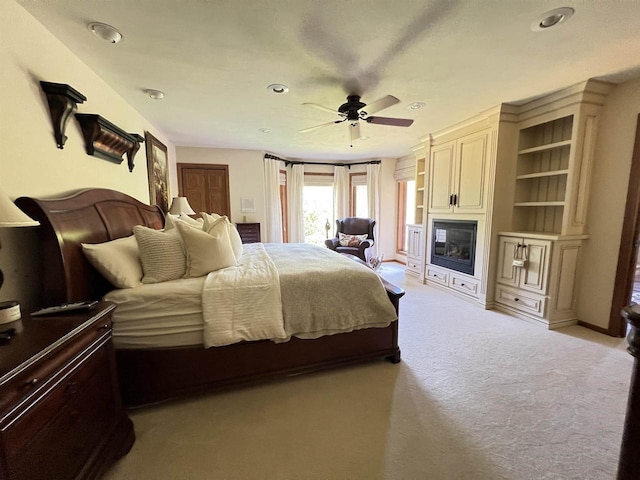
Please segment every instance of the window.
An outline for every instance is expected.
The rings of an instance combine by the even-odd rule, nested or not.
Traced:
[[[303,191],[303,210],[305,242],[314,244],[323,245],[329,234],[333,229],[334,221],[333,190],[333,175],[305,174],[305,183]],[[329,229],[325,228],[328,224]]]
[[[366,172],[356,173],[350,174],[351,195],[350,196],[350,212],[351,216],[365,218],[369,217],[368,208],[368,198],[367,181]]]
[[[410,180],[406,181],[397,181],[397,206],[398,204],[396,250],[400,253],[406,253],[408,246],[408,225],[415,223],[415,211],[416,207],[415,202],[415,180]]]

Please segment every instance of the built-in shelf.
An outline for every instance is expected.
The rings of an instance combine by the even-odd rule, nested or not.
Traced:
[[[552,150],[564,147],[571,147],[571,140],[564,140],[566,141],[561,141],[543,145],[538,146],[524,149],[517,152],[521,155],[546,151],[548,150]]]
[[[555,176],[562,175],[568,175],[569,171],[568,169],[564,169],[560,170],[555,170],[543,172],[538,172],[527,174],[519,175],[515,178],[518,180],[538,178]]]

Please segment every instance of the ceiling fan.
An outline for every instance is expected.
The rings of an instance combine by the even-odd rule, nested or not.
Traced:
[[[395,96],[388,95],[367,105],[360,100],[360,96],[354,94],[347,97],[347,102],[343,104],[336,110],[314,103],[306,103],[302,104],[339,115],[340,119],[318,125],[300,130],[299,133],[307,133],[323,127],[344,122],[349,122],[350,137],[352,142],[360,137],[360,119],[368,123],[393,126],[408,127],[412,125],[413,120],[409,119],[373,116],[370,115],[396,104],[400,102]],[[367,107],[365,111],[363,107]]]

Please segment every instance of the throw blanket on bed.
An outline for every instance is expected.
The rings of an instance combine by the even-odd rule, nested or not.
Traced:
[[[264,244],[265,249],[277,267],[279,275],[285,331],[288,335],[303,338],[316,338],[324,335],[349,332],[358,329],[374,327],[385,327],[398,318],[396,312],[379,277],[373,270],[327,248],[309,244]]]
[[[278,271],[262,244],[244,245],[244,252],[237,267],[231,267],[209,273],[204,283],[202,300],[204,323],[204,339],[205,347],[228,345],[245,340],[280,339],[287,339],[289,335],[284,331]]]

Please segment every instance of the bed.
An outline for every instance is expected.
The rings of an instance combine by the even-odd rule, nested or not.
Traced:
[[[209,348],[197,345],[170,347],[134,348],[120,347],[116,349],[116,359],[124,404],[130,407],[150,404],[206,390],[247,383],[281,376],[292,375],[366,361],[386,359],[394,363],[400,362],[400,350],[398,344],[398,321],[393,321],[388,326],[380,328],[364,328],[345,333],[322,336],[318,338],[292,338],[288,341],[277,343],[270,340],[248,341]],[[42,306],[85,300],[100,299],[113,290],[113,286],[90,265],[82,251],[81,243],[96,244],[130,236],[135,225],[142,225],[155,229],[163,229],[165,219],[158,207],[147,205],[123,193],[106,189],[86,189],[61,198],[39,199],[21,196],[15,203],[29,215],[41,223],[39,231],[43,261],[42,282]],[[389,300],[397,315],[400,299],[404,294],[403,290],[381,279]],[[342,301],[350,301],[347,295]]]

